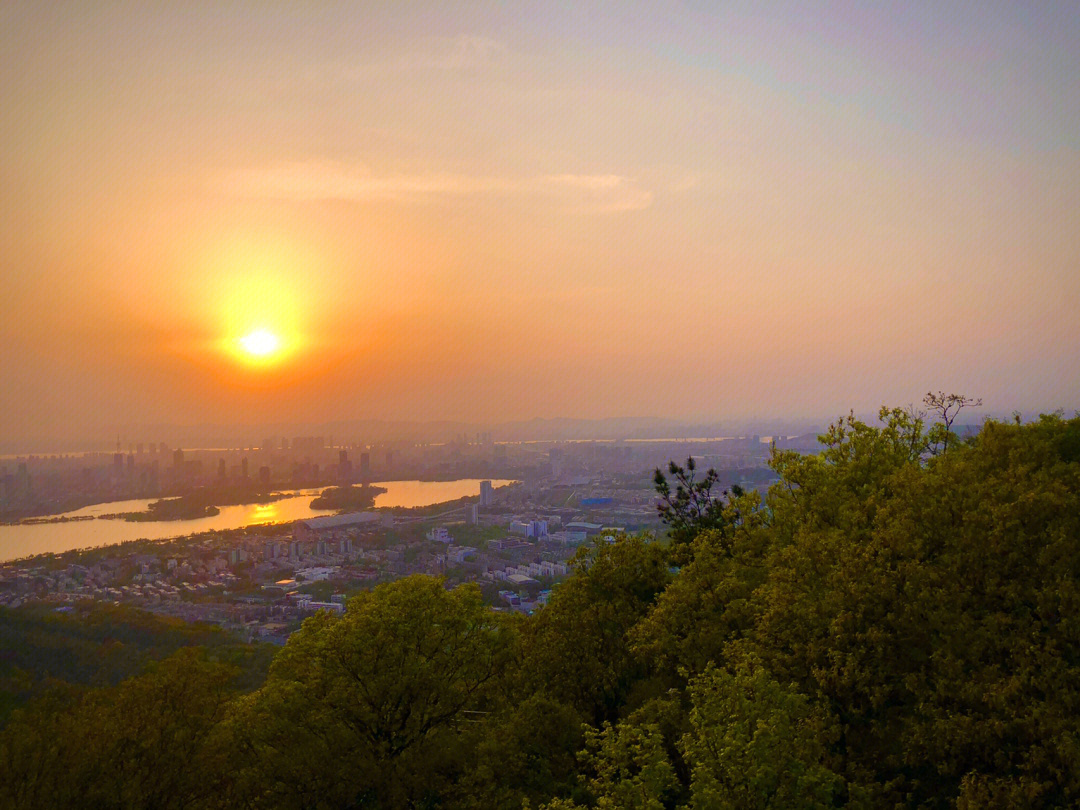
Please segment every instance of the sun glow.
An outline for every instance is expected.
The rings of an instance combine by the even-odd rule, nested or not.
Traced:
[[[256,357],[267,357],[278,351],[281,346],[281,342],[277,335],[267,329],[258,329],[240,339],[240,344],[247,353]]]
[[[321,264],[316,250],[297,244],[278,234],[250,233],[208,242],[198,277],[204,280],[193,293],[194,305],[206,313],[206,330],[219,336],[213,339],[214,350],[232,361],[230,366],[255,375],[244,373],[233,381],[246,385],[258,379],[260,383],[284,383],[290,379],[297,360],[304,355],[311,343],[308,316],[319,304],[312,280],[318,277]]]

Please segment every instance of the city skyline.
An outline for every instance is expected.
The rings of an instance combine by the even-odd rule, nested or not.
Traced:
[[[315,424],[352,420],[494,424],[541,418],[657,417],[686,423],[821,420],[919,401],[927,389],[969,393],[994,415],[1079,408],[1080,194],[1080,22],[1068,3],[1029,9],[1003,3],[949,6],[732,5],[624,5],[361,8],[348,4],[202,4],[135,9],[75,3],[62,12],[14,3],[0,11],[0,100],[7,111],[0,132],[0,234],[6,286],[0,362],[0,443],[112,435],[118,425]]]

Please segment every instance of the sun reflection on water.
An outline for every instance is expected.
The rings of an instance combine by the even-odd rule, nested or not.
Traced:
[[[259,523],[274,522],[277,518],[278,512],[276,503],[269,503],[265,504],[258,504],[254,506],[251,515],[252,520]]]

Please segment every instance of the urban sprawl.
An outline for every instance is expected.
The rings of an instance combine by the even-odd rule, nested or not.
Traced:
[[[201,495],[208,501],[243,502],[243,492],[267,493],[285,487],[353,486],[407,478],[431,480],[483,477],[478,496],[417,508],[372,508],[304,520],[50,554],[0,564],[0,607],[50,603],[63,612],[89,602],[126,604],[158,614],[215,624],[249,639],[281,643],[307,617],[321,610],[341,613],[350,594],[415,573],[441,576],[449,588],[464,582],[477,582],[493,609],[532,612],[545,603],[553,587],[568,573],[568,562],[581,544],[609,540],[621,533],[661,532],[651,474],[670,460],[693,456],[701,468],[714,467],[721,473],[720,485],[764,489],[775,479],[766,462],[772,445],[812,450],[813,437],[561,442],[498,444],[485,434],[439,445],[334,446],[320,437],[265,441],[263,447],[201,452],[136,447],[125,453],[17,458],[15,472],[0,467],[0,511],[49,515],[72,505],[134,497]],[[513,480],[512,484],[495,488],[490,480]]]

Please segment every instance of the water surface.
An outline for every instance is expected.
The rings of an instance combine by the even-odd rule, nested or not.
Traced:
[[[79,548],[95,547],[140,539],[165,539],[199,532],[228,530],[254,525],[293,521],[332,514],[332,510],[311,509],[310,504],[320,489],[282,491],[289,497],[271,503],[221,506],[219,515],[191,520],[142,522],[97,519],[73,522],[26,525],[0,525],[0,562],[48,552],[61,552]],[[376,482],[386,492],[376,497],[375,505],[379,507],[420,507],[479,494],[480,479],[461,479],[452,481],[400,481]],[[138,511],[145,511],[153,499],[120,501],[89,506],[63,514],[68,517]],[[493,486],[498,487],[511,483],[506,480],[492,480]]]

